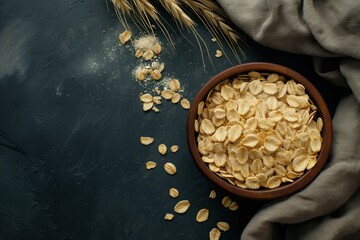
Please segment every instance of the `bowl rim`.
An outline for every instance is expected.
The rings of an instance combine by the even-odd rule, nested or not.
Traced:
[[[196,164],[202,173],[212,182],[221,188],[239,197],[256,200],[268,200],[286,196],[301,190],[313,181],[321,171],[329,158],[332,141],[332,119],[326,103],[320,93],[313,84],[302,75],[294,70],[284,66],[277,64],[265,62],[251,62],[234,66],[223,71],[213,77],[205,84],[200,89],[192,102],[188,115],[187,122],[187,140],[191,155]],[[215,174],[208,168],[207,164],[202,161],[201,156],[197,148],[196,131],[195,133],[194,122],[197,115],[197,106],[207,95],[209,91],[221,82],[242,73],[247,73],[251,71],[258,71],[263,72],[265,71],[277,73],[304,85],[307,93],[318,109],[317,114],[322,118],[324,123],[322,133],[323,141],[321,150],[318,155],[318,162],[312,169],[307,171],[300,177],[296,179],[293,183],[283,184],[276,188],[272,189],[261,189],[253,190],[240,188],[229,183]]]

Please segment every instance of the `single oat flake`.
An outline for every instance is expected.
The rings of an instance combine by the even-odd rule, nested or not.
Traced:
[[[170,187],[169,194],[172,198],[177,198],[179,195],[179,191],[175,188],[171,188]]]
[[[152,109],[154,112],[159,112],[160,110],[155,106],[153,106]]]
[[[174,92],[171,90],[163,90],[161,93],[161,95],[164,99],[168,100],[172,99],[173,95],[174,97]]]
[[[171,102],[175,104],[179,102],[181,98],[181,95],[179,93],[175,93],[171,99]]]
[[[132,35],[131,31],[126,30],[119,35],[119,41],[122,43],[120,44],[124,44],[129,41]]]
[[[157,55],[159,55],[160,54],[162,49],[160,44],[158,43],[156,43],[154,47],[153,46],[152,51]]]
[[[177,213],[182,214],[186,212],[189,208],[190,206],[190,202],[187,200],[182,200],[178,202],[174,207],[174,211]]]
[[[141,136],[140,139],[141,144],[145,145],[149,145],[154,142],[154,138],[151,137]]]
[[[232,201],[230,197],[229,196],[225,196],[222,200],[222,205],[226,208],[228,208],[230,205]]]
[[[158,150],[160,154],[165,155],[167,151],[167,146],[165,144],[161,144],[158,146]]]
[[[141,102],[146,103],[152,102],[153,100],[153,96],[152,98],[151,94],[147,93],[145,94],[143,94],[139,96],[139,97],[141,101]]]
[[[177,79],[172,79],[174,78],[170,79],[169,86],[171,90],[175,92],[180,90],[181,85],[180,84],[179,80]]]
[[[203,222],[207,221],[209,214],[209,210],[205,208],[204,208],[200,210],[199,210],[196,216],[196,221],[200,223]]]
[[[218,50],[216,50],[215,57],[218,58],[222,57],[223,54],[222,51]]]
[[[172,163],[167,162],[167,163],[164,164],[164,169],[169,175],[173,175],[176,174],[177,170],[175,165]]]
[[[155,80],[160,80],[162,76],[161,72],[159,71],[161,70],[156,69],[150,72],[150,76]]]
[[[144,112],[151,110],[154,105],[154,103],[152,102],[146,102],[148,103],[143,103],[143,111],[146,111]]]
[[[212,240],[219,240],[221,235],[221,233],[219,229],[217,228],[213,228],[209,233],[209,239]]]
[[[181,106],[185,109],[190,109],[190,104],[189,100],[188,100],[184,98],[184,100],[183,98],[180,102]]]
[[[170,213],[166,213],[166,215],[164,217],[165,220],[171,221],[174,217],[174,215]]]
[[[144,52],[142,57],[147,61],[153,58],[154,56],[154,52],[151,50],[149,49]]]
[[[230,210],[232,211],[236,211],[239,207],[237,203],[238,202],[232,201],[229,207]]]
[[[174,145],[170,147],[170,151],[173,153],[176,153],[178,151],[179,147],[178,145]]]
[[[209,198],[214,199],[216,198],[216,194],[215,190],[211,190],[210,195],[209,193]]]
[[[143,53],[143,50],[139,49],[137,51],[136,49],[135,56],[137,58],[138,58],[142,57]]]
[[[221,221],[217,223],[217,227],[221,230],[224,231],[224,232],[229,230],[230,229],[230,225],[226,222],[221,222]]]
[[[152,161],[148,161],[146,164],[146,169],[147,169],[149,170],[154,168],[158,165],[156,163]]]

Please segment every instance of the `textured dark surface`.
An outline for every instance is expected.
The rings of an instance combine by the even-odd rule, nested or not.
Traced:
[[[132,72],[139,62],[134,57],[129,46],[119,46],[117,36],[123,30],[111,8],[107,10],[106,3],[100,0],[78,1],[73,0],[63,1],[44,0],[30,1],[10,1],[0,0],[0,11],[0,240],[15,239],[124,239],[128,240],[149,239],[207,239],[209,230],[214,227],[217,221],[228,221],[232,230],[223,234],[223,239],[238,239],[243,228],[261,203],[237,199],[240,209],[234,213],[222,207],[220,201],[227,193],[210,184],[195,166],[187,149],[185,131],[187,111],[169,103],[162,104],[160,113],[143,113],[137,95],[153,87],[138,84],[132,77]],[[177,77],[184,86],[184,96],[191,100],[202,85],[215,74],[233,65],[224,58],[213,59],[215,67],[206,59],[207,68],[204,72],[198,48],[172,33],[177,49],[173,54],[161,35],[164,50],[160,60],[166,63],[165,75]],[[249,41],[245,50],[247,57],[244,61],[269,61],[293,68],[312,80],[320,89],[333,112],[340,93],[334,94],[334,88],[317,78],[311,70],[311,59],[270,50]],[[189,211],[183,215],[176,215],[172,222],[166,222],[162,219],[166,212],[171,212],[177,200],[188,199],[192,203]],[[156,149],[159,143],[180,145],[179,152],[161,157]],[[210,208],[210,216],[207,222],[200,224],[195,221],[196,212],[203,207]],[[166,161],[174,162],[179,172],[174,176],[167,175],[161,166]],[[139,138],[142,134],[156,137],[156,143],[147,147],[140,145]],[[199,25],[199,31],[209,45],[212,55],[216,48],[204,28]],[[180,192],[180,199],[171,199],[168,195],[169,187],[176,187]],[[148,159],[158,162],[158,167],[151,171],[145,170],[145,163]],[[212,188],[219,194],[214,201],[207,197]],[[190,33],[183,33],[195,43]]]

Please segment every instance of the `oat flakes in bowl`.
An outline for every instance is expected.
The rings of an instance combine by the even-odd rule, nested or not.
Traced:
[[[267,63],[249,63],[237,66],[224,71],[213,78],[200,90],[193,102],[188,117],[188,142],[192,156],[200,169],[210,180],[226,190],[242,197],[253,199],[271,199],[291,194],[303,188],[316,177],[323,167],[330,153],[332,134],[331,118],[325,102],[315,87],[301,75],[290,69],[279,65]]]

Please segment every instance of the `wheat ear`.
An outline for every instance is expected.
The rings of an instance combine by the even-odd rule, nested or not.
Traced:
[[[121,10],[116,12],[120,20],[124,18],[126,23],[126,16],[130,16],[135,24],[139,29],[144,30],[153,35],[155,35],[153,28],[152,21],[159,27],[162,32],[169,43],[172,49],[174,50],[174,44],[169,33],[166,28],[160,20],[160,16],[156,8],[147,0],[132,0],[131,3],[127,0],[111,0],[119,3],[117,4],[121,7],[116,7]],[[127,23],[125,27],[127,29]]]
[[[183,24],[187,27],[191,28],[195,28],[195,22],[190,18],[188,14],[186,14],[180,6],[178,0],[159,0],[159,1],[165,9],[167,11],[172,15],[172,17],[182,25]]]
[[[129,14],[131,10],[131,8],[130,4],[128,0],[111,0],[115,8],[123,14]]]
[[[195,14],[199,17],[213,36],[219,39],[221,38],[224,39],[229,46],[235,57],[236,57],[237,61],[241,62],[241,60],[238,52],[244,55],[237,41],[241,39],[238,34],[231,26],[227,24],[228,20],[226,19],[225,14],[219,6],[208,0],[182,0],[184,4],[186,4],[189,8],[193,10]],[[218,41],[219,47],[223,48],[221,41]]]
[[[205,68],[205,64],[204,55],[202,47],[201,42],[204,44],[207,54],[208,55],[212,65],[213,65],[212,61],[211,60],[208,48],[205,41],[204,41],[200,35],[196,30],[196,25],[189,15],[185,13],[183,9],[181,7],[178,0],[159,0],[159,1],[166,11],[175,19],[176,23],[179,23],[182,28],[183,24],[186,27],[192,32],[198,44],[203,64],[204,70]],[[180,30],[181,34],[183,33]],[[185,35],[184,38],[186,38]]]
[[[158,12],[156,9],[149,1],[145,0],[133,0],[133,3],[138,14],[137,16],[141,17],[140,18],[140,22],[146,25],[143,27],[146,29],[150,29],[154,35],[151,22],[151,19],[155,21],[156,23],[160,22]]]

